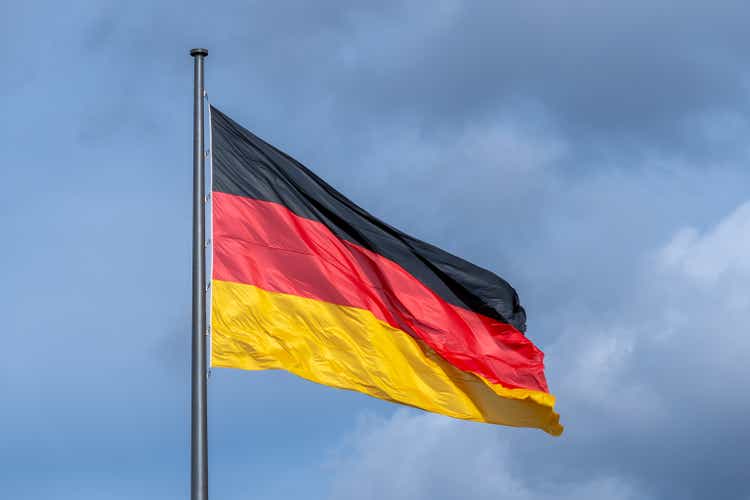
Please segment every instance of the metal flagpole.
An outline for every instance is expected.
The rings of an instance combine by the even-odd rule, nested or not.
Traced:
[[[194,59],[194,115],[193,166],[193,255],[192,278],[192,393],[191,416],[191,500],[208,500],[207,417],[206,316],[205,236],[205,194],[204,183],[205,161],[204,138],[204,59],[208,54],[208,50],[196,47],[189,52]]]

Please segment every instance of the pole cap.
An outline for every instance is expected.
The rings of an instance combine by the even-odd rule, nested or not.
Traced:
[[[194,57],[198,57],[199,56],[204,57],[208,55],[208,50],[204,48],[195,48],[190,51],[190,55]]]

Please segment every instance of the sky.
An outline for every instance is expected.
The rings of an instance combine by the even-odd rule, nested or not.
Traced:
[[[750,89],[746,1],[521,2],[497,1],[310,2],[40,1],[4,2],[0,33],[3,48],[0,195],[2,350],[0,366],[0,488],[8,499],[182,499],[189,491],[189,372],[191,273],[192,65],[189,48],[207,47],[206,84],[211,103],[307,165],[361,206],[406,231],[496,272],[514,284],[528,313],[528,337],[545,351],[549,384],[567,431],[558,439],[537,431],[465,422],[314,384],[282,372],[213,371],[209,383],[210,492],[214,499],[478,499],[748,499],[750,345]]]

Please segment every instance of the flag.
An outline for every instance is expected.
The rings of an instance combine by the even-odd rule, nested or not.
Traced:
[[[256,136],[211,106],[212,193],[211,366],[252,370],[283,369],[312,381],[462,419],[499,424],[539,428],[558,436],[562,431],[544,375],[543,353],[524,336],[526,315],[513,288],[497,275],[396,229],[359,207],[294,159]]]

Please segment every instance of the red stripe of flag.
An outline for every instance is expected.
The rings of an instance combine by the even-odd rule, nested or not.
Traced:
[[[321,223],[300,217],[279,204],[218,192],[213,192],[214,279],[250,284],[271,291],[286,293],[368,310],[380,319],[423,341],[457,368],[480,375],[489,381],[510,388],[523,388],[548,392],[543,372],[543,354],[521,333],[512,326],[448,303],[393,261],[350,242],[339,239]]]

